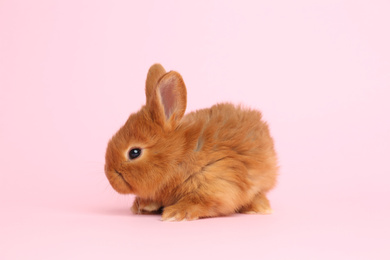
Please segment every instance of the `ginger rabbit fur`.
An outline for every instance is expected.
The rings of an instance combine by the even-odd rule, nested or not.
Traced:
[[[105,173],[112,187],[121,194],[137,194],[131,210],[137,214],[162,213],[162,220],[171,221],[194,220],[200,218],[228,215],[236,212],[268,214],[272,212],[266,194],[275,186],[278,172],[277,158],[267,124],[262,119],[261,112],[226,103],[215,105],[208,109],[202,109],[185,115],[187,96],[185,84],[180,74],[173,71],[167,73],[160,64],[154,64],[149,70],[145,87],[146,103],[137,113],[131,114],[126,122],[108,143],[106,154]],[[133,148],[141,154],[136,158],[130,158],[129,153]]]

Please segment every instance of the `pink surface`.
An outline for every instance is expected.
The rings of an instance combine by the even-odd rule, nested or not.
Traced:
[[[390,259],[390,122],[389,118],[390,106],[390,5],[387,1],[195,1],[191,5],[186,1],[41,1],[1,0],[0,5],[0,157],[0,259],[126,259],[308,259]],[[173,69],[182,73],[188,89],[188,111],[209,106],[220,101],[239,103],[262,110],[270,125],[280,157],[281,173],[278,187],[269,195],[275,213],[269,216],[241,215],[179,223],[162,223],[157,216],[133,216],[129,210],[133,197],[116,195],[103,174],[104,154],[108,138],[123,124],[130,112],[136,111],[145,101],[143,89],[147,70],[153,62],[161,62],[168,70]]]

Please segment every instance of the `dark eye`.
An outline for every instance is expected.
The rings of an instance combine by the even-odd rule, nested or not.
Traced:
[[[141,154],[141,149],[139,148],[134,148],[130,150],[128,155],[131,160],[136,158],[140,156]]]

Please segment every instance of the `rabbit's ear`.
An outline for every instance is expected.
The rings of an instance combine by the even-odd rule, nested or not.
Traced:
[[[184,115],[186,108],[187,96],[186,87],[182,78],[180,74],[174,71],[171,71],[161,78],[157,86],[157,92],[160,96],[166,118],[166,120],[172,119],[175,120],[180,120]]]
[[[152,94],[155,89],[157,84],[159,80],[166,72],[162,65],[157,63],[153,65],[149,68],[149,70],[147,76],[145,90],[146,97],[149,98]]]
[[[176,126],[184,115],[186,109],[187,93],[185,85],[183,80],[180,74],[174,71],[172,71],[167,73],[161,78],[157,84],[156,88],[152,94],[147,98],[148,108],[155,122],[156,122],[169,127],[172,129]]]

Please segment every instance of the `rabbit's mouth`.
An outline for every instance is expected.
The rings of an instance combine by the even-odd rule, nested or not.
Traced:
[[[122,174],[123,173],[121,173],[116,170],[115,169],[116,174],[128,185],[127,181],[125,180]]]
[[[129,189],[129,190],[133,190],[131,188],[131,185],[127,182],[123,176],[123,174],[119,172],[115,169],[115,172],[117,175]]]

